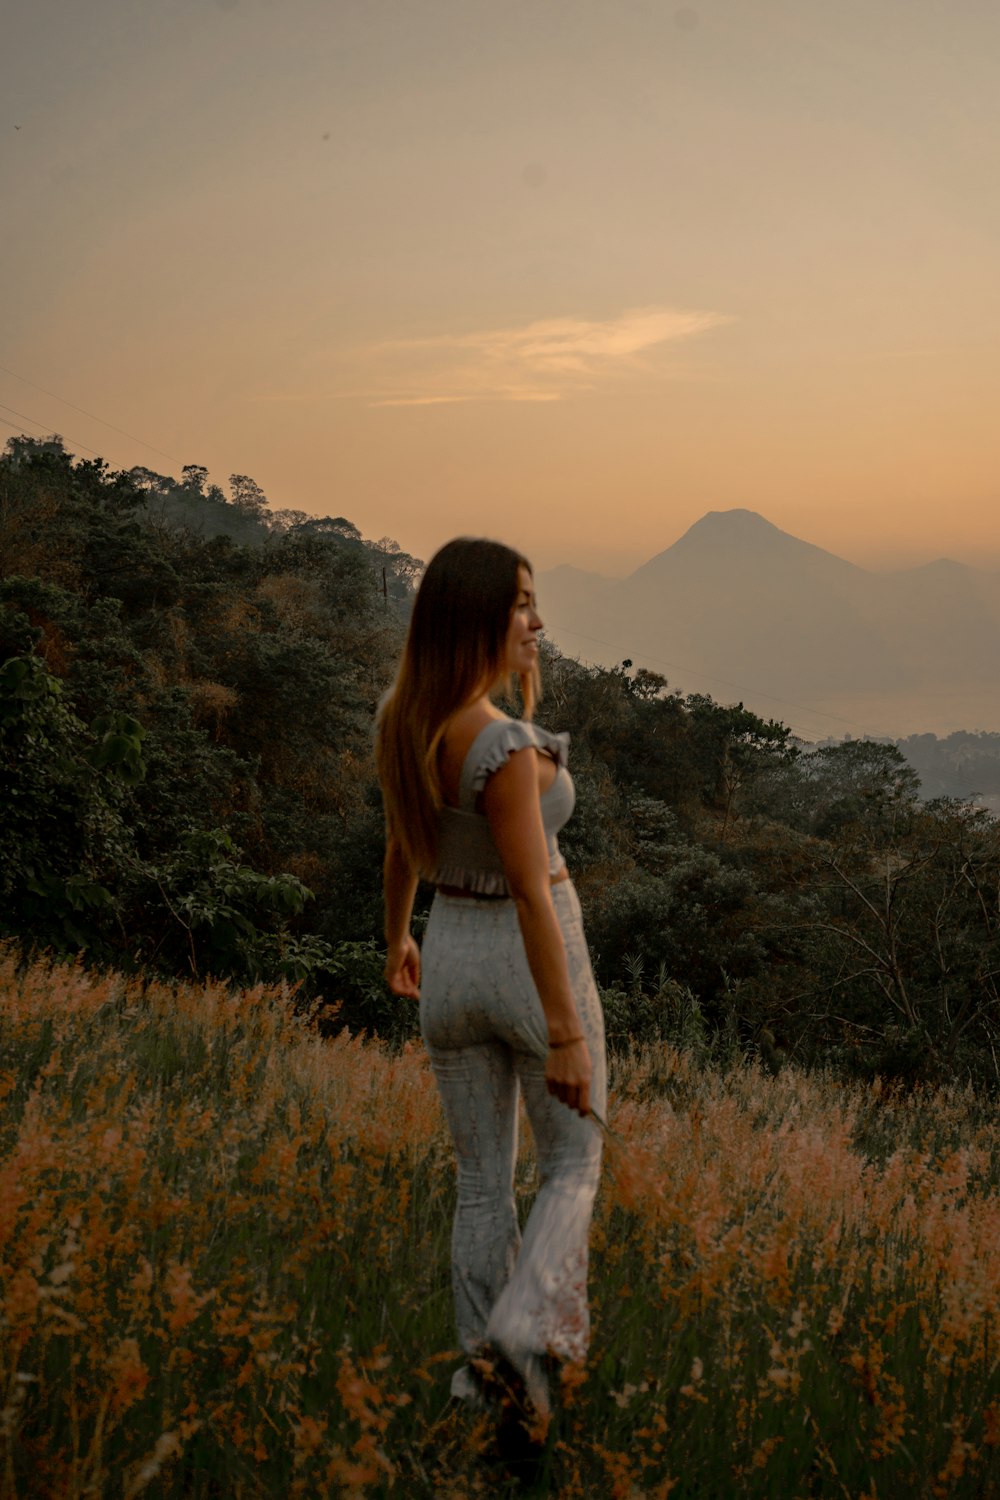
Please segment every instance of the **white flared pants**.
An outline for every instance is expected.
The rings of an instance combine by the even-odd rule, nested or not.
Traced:
[[[546,1092],[547,1026],[527,960],[514,902],[435,895],[422,950],[421,1026],[457,1154],[458,1189],[452,1246],[452,1276],[458,1334],[464,1351],[472,1355],[488,1344],[500,1349],[534,1387],[543,1355],[581,1361],[590,1337],[586,1286],[589,1230],[601,1162],[601,1131],[592,1118],[583,1119]],[[606,1110],[606,1071],[603,1017],[588,955],[577,893],[569,880],[553,886],[553,898],[566,949],[571,984],[592,1059],[591,1107],[604,1119]],[[514,1198],[519,1090],[523,1093],[538,1160],[539,1189],[521,1239]],[[452,1386],[456,1395],[470,1394],[468,1371],[458,1371]]]

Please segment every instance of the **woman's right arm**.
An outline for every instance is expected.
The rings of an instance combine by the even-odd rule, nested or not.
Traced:
[[[406,998],[419,999],[420,965],[419,948],[410,933],[410,923],[418,878],[398,841],[391,834],[387,837],[384,867],[385,936],[387,947],[385,978],[393,992]]]
[[[545,1076],[549,1091],[583,1116],[589,1112],[589,1085],[593,1067],[570,983],[564,943],[552,899],[547,846],[540,804],[537,752],[530,747],[512,753],[503,767],[488,778],[483,795],[483,804],[517,910],[529,966],[542,1004],[548,1028],[549,1047]]]

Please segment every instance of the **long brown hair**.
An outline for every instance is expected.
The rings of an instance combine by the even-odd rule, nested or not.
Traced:
[[[518,568],[532,569],[524,557],[500,542],[463,536],[448,543],[437,552],[426,568],[414,605],[407,638],[394,686],[381,703],[378,718],[377,759],[389,834],[399,842],[414,869],[432,874],[436,859],[437,814],[443,803],[437,753],[451,717],[461,708],[492,687],[504,674],[506,637],[519,590]],[[538,665],[528,674],[517,673],[525,718],[530,718],[540,693]]]

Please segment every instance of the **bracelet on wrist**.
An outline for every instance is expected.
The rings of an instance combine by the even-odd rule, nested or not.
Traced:
[[[579,1034],[561,1041],[554,1042],[550,1041],[548,1045],[550,1050],[555,1050],[563,1048],[585,1040],[584,1034]]]

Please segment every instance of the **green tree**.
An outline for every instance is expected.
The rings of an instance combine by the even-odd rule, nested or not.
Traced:
[[[817,967],[825,979],[815,1021],[830,1030],[832,1021],[851,1044],[855,1066],[940,1081],[963,1072],[1000,1084],[1000,916],[1000,827],[988,814],[965,803],[943,800],[909,815],[898,837],[883,839],[877,848],[854,839],[828,849],[820,860],[825,882],[823,906],[809,925],[819,938]]]
[[[115,892],[123,871],[135,865],[135,851],[127,820],[127,788],[143,779],[142,727],[127,715],[111,714],[98,719],[90,729],[66,706],[62,685],[35,656],[9,658],[0,668],[0,930],[0,936],[27,938],[32,944],[64,953],[86,948],[104,958],[112,953],[122,904]]]
[[[690,734],[703,774],[703,794],[708,804],[722,813],[722,838],[726,837],[755,783],[779,766],[785,766],[794,761],[798,753],[788,727],[775,720],[763,720],[742,705],[722,706],[703,694],[688,695],[685,703],[690,719]]]

